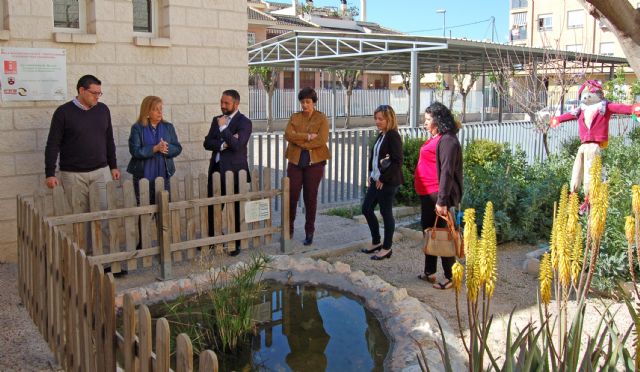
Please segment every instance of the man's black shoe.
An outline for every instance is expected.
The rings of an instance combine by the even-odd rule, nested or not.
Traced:
[[[239,250],[238,248],[233,251],[229,251],[227,252],[228,256],[234,257],[240,254],[240,248]]]
[[[312,244],[313,242],[313,234],[307,234],[303,242],[303,245],[307,246]]]

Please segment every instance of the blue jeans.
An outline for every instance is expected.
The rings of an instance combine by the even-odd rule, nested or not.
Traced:
[[[380,190],[376,188],[376,182],[370,178],[368,189],[362,207],[362,212],[366,219],[371,233],[373,245],[379,245],[381,237],[379,230],[379,224],[374,212],[375,206],[380,205],[380,212],[383,218],[384,228],[384,234],[383,249],[390,249],[392,245],[392,241],[395,228],[395,222],[392,211],[394,198],[399,186],[384,185]]]

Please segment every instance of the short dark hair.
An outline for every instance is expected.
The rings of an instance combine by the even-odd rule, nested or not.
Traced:
[[[437,126],[439,134],[450,133],[457,134],[459,127],[451,111],[445,105],[441,103],[436,101],[426,108],[425,113],[430,114]]]
[[[222,95],[231,97],[236,103],[240,102],[240,95],[238,91],[233,89],[231,89],[223,91]]]
[[[301,101],[304,99],[311,99],[315,104],[318,100],[318,97],[316,92],[313,88],[309,87],[304,87],[306,88],[301,89],[299,93],[298,94],[298,100]]]
[[[96,77],[92,75],[84,75],[78,80],[76,88],[78,93],[80,88],[89,89],[90,85],[94,84],[97,85],[101,85],[101,81]]]

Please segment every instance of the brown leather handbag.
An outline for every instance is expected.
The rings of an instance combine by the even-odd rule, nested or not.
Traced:
[[[433,227],[424,230],[424,239],[423,252],[428,255],[444,257],[453,257],[464,258],[464,244],[462,235],[460,231],[455,228],[451,214],[449,213],[444,217],[437,215]],[[444,219],[447,223],[447,227],[436,227],[440,218]]]

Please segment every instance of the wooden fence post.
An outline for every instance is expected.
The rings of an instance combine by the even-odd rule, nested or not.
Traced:
[[[176,359],[176,372],[193,372],[193,350],[191,341],[187,334],[182,333],[177,336],[176,342],[177,346]]]
[[[169,208],[169,193],[163,189],[156,194],[156,203],[158,207],[157,226],[158,236],[158,240],[160,248],[160,263],[161,269],[160,280],[167,280],[171,278],[172,265],[171,246],[170,248],[171,239],[170,235],[171,231],[171,218]]]
[[[200,354],[200,358],[199,369],[200,372],[218,372],[218,362],[216,354],[210,350],[206,350]]]
[[[281,216],[281,223],[282,227],[280,243],[280,248],[282,253],[288,253],[291,249],[290,234],[289,211],[290,206],[289,193],[290,192],[289,179],[287,176],[282,179],[282,193]]]
[[[159,318],[156,323],[156,331],[155,335],[156,347],[155,351],[156,355],[156,371],[161,372],[169,372],[170,366],[170,332],[169,325],[168,321],[164,318]]]

